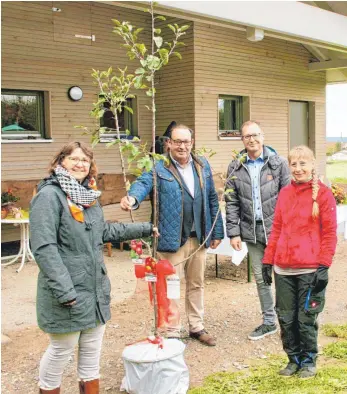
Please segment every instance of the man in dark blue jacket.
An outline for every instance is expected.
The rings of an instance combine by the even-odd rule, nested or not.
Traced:
[[[159,230],[158,251],[161,257],[169,260],[176,268],[177,273],[181,276],[185,275],[186,283],[186,312],[188,320],[190,336],[209,346],[214,346],[216,343],[214,338],[206,332],[203,323],[204,309],[203,305],[204,275],[206,255],[206,247],[217,248],[224,236],[223,225],[221,215],[216,219],[219,205],[210,166],[205,158],[197,158],[191,152],[193,142],[191,129],[183,125],[176,125],[172,130],[169,146],[168,165],[162,161],[157,163],[155,168],[157,177]],[[152,190],[153,186],[153,178],[152,171],[142,174],[132,185],[129,192],[129,198],[124,196],[120,203],[123,210],[136,209]],[[169,337],[180,337],[180,324],[171,324],[168,330]],[[207,238],[206,244],[200,250],[196,251]],[[212,231],[211,231],[215,218],[216,222]],[[189,256],[196,252],[193,256]]]

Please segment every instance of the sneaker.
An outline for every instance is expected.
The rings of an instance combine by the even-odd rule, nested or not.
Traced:
[[[248,334],[248,339],[253,340],[258,340],[263,338],[266,336],[273,334],[275,334],[278,330],[277,326],[275,324],[273,325],[267,325],[263,324],[258,327],[249,335]]]
[[[206,346],[216,346],[216,340],[210,335],[208,333],[204,328],[203,330],[196,332],[190,332],[189,335],[191,338],[196,339]]]
[[[303,367],[302,367],[298,374],[298,377],[302,379],[305,379],[312,378],[316,375],[317,371],[316,367],[314,366],[305,366]]]
[[[298,364],[291,362],[289,362],[285,368],[279,371],[279,375],[280,375],[283,377],[289,377],[293,375],[297,372],[298,372],[300,368]]]

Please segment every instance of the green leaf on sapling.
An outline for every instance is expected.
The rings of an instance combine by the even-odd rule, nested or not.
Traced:
[[[153,41],[154,40],[157,47],[160,48],[161,48],[161,47],[163,43],[163,38],[159,36],[155,36],[157,37],[153,37]]]

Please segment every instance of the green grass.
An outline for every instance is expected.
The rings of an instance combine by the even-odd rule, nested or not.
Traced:
[[[247,372],[236,372],[232,373],[228,372],[216,373],[206,378],[202,387],[192,389],[187,393],[192,394],[219,394],[236,393],[249,394],[253,393],[266,394],[272,393],[283,394],[315,394],[318,392],[326,394],[339,393],[347,393],[347,364],[343,363],[332,365],[319,367],[318,372],[315,378],[306,380],[297,377],[283,378],[278,375],[278,371],[286,365],[287,360],[284,357],[272,356],[258,366],[253,367]]]
[[[336,183],[342,183],[347,184],[347,161],[330,161],[332,162],[327,162],[326,171],[327,177],[331,182]]]
[[[335,358],[341,360],[347,361],[347,341],[337,341],[339,342],[332,343],[324,347],[324,355],[326,356]],[[346,375],[346,379],[347,381],[347,377]]]
[[[318,372],[314,379],[303,380],[295,376],[290,378],[283,378],[278,375],[278,371],[286,365],[287,359],[281,356],[270,356],[266,361],[262,361],[245,372],[224,372],[212,374],[205,379],[203,386],[191,389],[187,394],[225,394],[232,393],[253,394],[257,393],[262,394],[311,394],[322,393],[326,394],[341,393],[347,393],[347,341],[340,341],[332,343],[324,347],[323,352],[325,357],[330,359],[327,365],[318,365]],[[322,326],[322,330],[325,335],[344,339],[347,338],[347,324],[337,325],[327,324]]]
[[[338,325],[330,324],[326,324],[321,327],[321,328],[323,332],[326,336],[335,337],[345,339],[347,339],[347,324]]]

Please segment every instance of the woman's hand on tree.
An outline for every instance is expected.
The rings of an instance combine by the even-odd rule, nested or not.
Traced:
[[[132,208],[136,201],[134,197],[128,196],[126,196],[121,199],[120,204],[121,209],[128,211],[132,210]]]
[[[153,230],[153,236],[157,238],[161,235],[160,234],[157,227],[153,227],[152,232]]]

